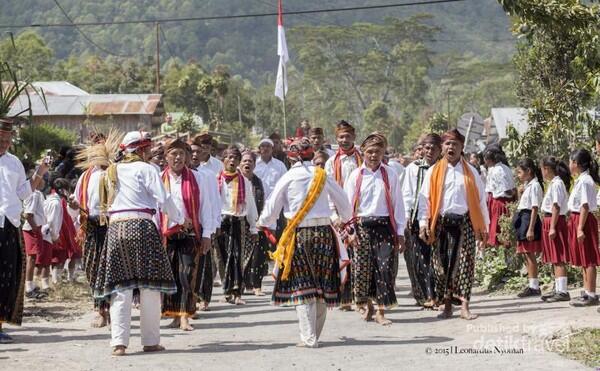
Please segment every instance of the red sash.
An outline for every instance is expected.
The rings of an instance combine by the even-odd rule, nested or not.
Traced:
[[[195,234],[198,241],[201,237],[201,226],[198,213],[200,202],[200,190],[196,179],[193,173],[194,172],[185,166],[182,172],[182,180],[181,189],[184,206],[188,216],[191,218]],[[166,238],[180,232],[182,227],[181,225],[176,225],[168,229],[168,216],[161,212],[160,215],[162,235]],[[169,168],[167,167],[162,174],[162,180],[165,186],[166,190],[170,192]]]
[[[353,149],[346,151],[339,147],[337,152],[336,152],[333,164],[334,176],[335,181],[341,186],[343,187],[342,169],[341,158],[342,154],[349,156],[354,156],[358,167],[362,166],[362,158],[360,154],[355,147],[351,147]]]
[[[222,170],[218,177],[218,183],[219,193],[223,192],[222,191],[223,182],[229,183],[237,180],[237,189],[232,192],[232,201],[234,206],[237,213],[240,213],[245,204],[245,182],[244,177],[238,169],[234,174],[228,173]]]

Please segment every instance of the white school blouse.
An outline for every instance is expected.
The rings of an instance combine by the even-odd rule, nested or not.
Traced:
[[[541,209],[543,213],[552,213],[553,206],[556,204],[560,209],[560,215],[566,215],[568,211],[568,200],[569,196],[567,192],[566,187],[564,183],[560,177],[555,176],[549,184],[549,188],[546,193],[543,199]]]
[[[530,210],[534,207],[540,208],[543,198],[543,191],[541,186],[538,180],[535,178],[526,183],[517,208],[519,210]]]
[[[497,163],[497,164],[489,168],[486,180],[486,188],[485,186],[486,193],[492,193],[493,198],[510,197],[510,196],[507,192],[516,188],[512,171],[509,167],[502,163]]]
[[[595,183],[587,170],[586,172],[581,173],[574,185],[568,201],[568,209],[572,212],[580,212],[582,205],[587,204],[590,212],[597,211],[597,192]]]

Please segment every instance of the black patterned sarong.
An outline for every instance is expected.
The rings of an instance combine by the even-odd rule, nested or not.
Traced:
[[[212,293],[212,272],[210,268],[205,266],[206,262],[210,262],[210,255],[202,255],[195,237],[183,234],[178,234],[169,238],[167,242],[167,253],[174,276],[177,289],[175,294],[163,296],[163,316],[171,317],[190,316],[194,315],[196,311],[196,305],[197,299],[210,302],[210,296]],[[210,277],[210,293],[202,292],[206,290],[207,279],[206,274]]]
[[[296,239],[290,274],[287,280],[282,280],[283,269],[280,269],[273,289],[272,300],[273,305],[290,306],[308,304],[314,302],[326,303],[328,307],[338,306],[340,302],[340,287],[339,256],[333,231],[330,226],[318,226],[314,227],[296,228]]]
[[[5,322],[17,325],[21,325],[23,314],[25,271],[25,252],[20,242],[19,229],[15,227],[5,217],[4,228],[0,228],[0,323]]]
[[[249,237],[244,244],[243,264],[244,285],[246,289],[260,289],[262,286],[263,277],[268,273],[267,253],[269,248],[268,246],[269,242],[263,232],[259,230],[258,238]]]
[[[407,229],[406,242],[407,247],[404,253],[407,268],[411,284],[412,294],[418,305],[422,306],[435,298],[435,283],[432,262],[432,247],[420,239],[418,221],[414,222],[410,229]]]
[[[97,219],[87,219],[86,238],[84,244],[82,264],[85,272],[88,283],[92,292],[96,286],[98,271],[103,252],[106,246],[105,242],[107,231],[107,226],[99,226]],[[109,308],[109,301],[105,298],[94,298],[94,310],[105,310]]]
[[[219,247],[221,256],[225,264],[225,269],[223,281],[223,292],[227,295],[241,296],[244,289],[243,285],[242,258],[243,245],[250,236],[248,232],[246,217],[239,217],[228,215],[223,215],[221,226],[221,242]]]
[[[355,248],[353,260],[353,292],[356,305],[366,304],[369,300],[381,307],[389,308],[398,304],[395,295],[394,268],[394,256],[396,255],[394,247],[394,237],[391,230],[389,217],[362,217],[357,226],[359,241],[359,246]]]
[[[106,245],[99,267],[93,297],[100,298],[109,296],[113,293],[133,289],[145,289],[159,291],[169,295],[177,292],[177,291],[170,263],[154,222],[148,219],[130,219],[119,221],[111,222],[108,229],[106,240]]]
[[[440,217],[435,233],[437,238],[434,243],[432,260],[434,271],[436,298],[439,304],[445,299],[455,298],[469,300],[473,283],[476,246],[473,228],[469,216],[465,215],[447,215]]]

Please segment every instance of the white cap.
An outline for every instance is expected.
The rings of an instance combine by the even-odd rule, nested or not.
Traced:
[[[262,139],[259,143],[259,147],[264,144],[268,144],[272,146],[274,146],[274,144],[272,140],[268,138],[266,138]]]

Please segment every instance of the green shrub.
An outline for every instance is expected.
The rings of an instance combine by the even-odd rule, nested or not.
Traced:
[[[15,155],[23,160],[26,159],[36,160],[40,158],[46,149],[58,150],[62,146],[71,146],[76,140],[76,134],[68,130],[49,124],[42,124],[40,125],[29,125],[21,128],[15,144]]]

